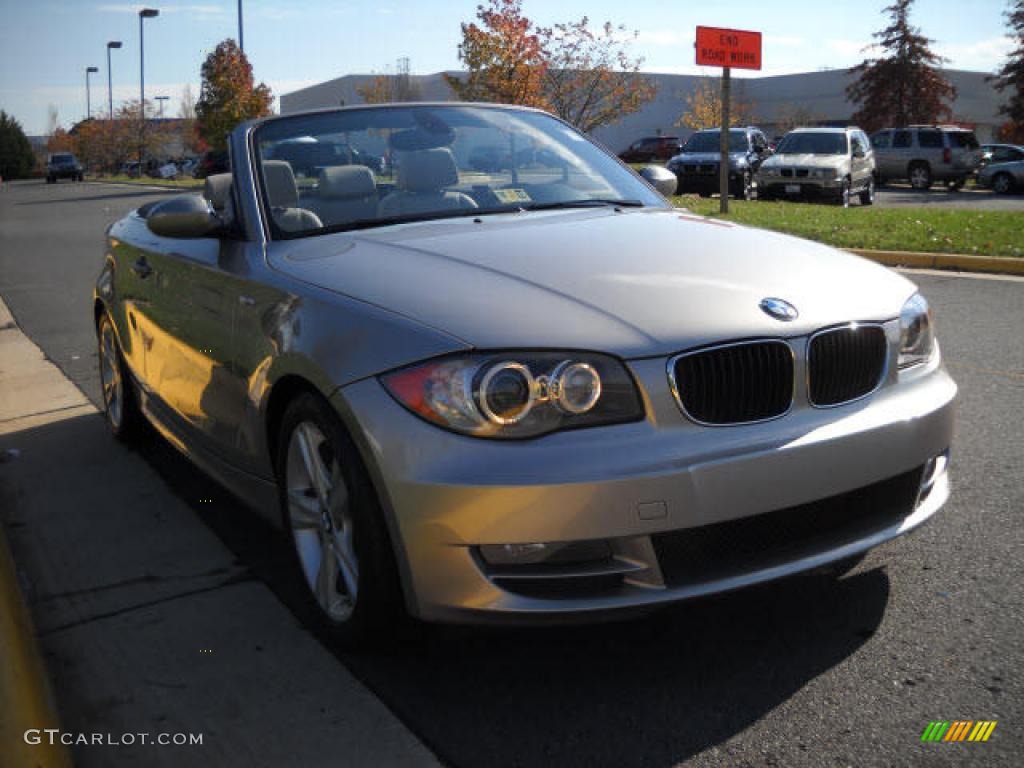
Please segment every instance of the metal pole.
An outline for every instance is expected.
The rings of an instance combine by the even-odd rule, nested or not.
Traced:
[[[144,154],[145,132],[144,75],[144,17],[141,10],[139,14],[140,36],[140,119],[141,117],[140,130],[139,163],[139,174],[141,179],[143,171]]]
[[[111,62],[111,47],[108,43],[107,49],[108,71],[108,118],[111,122],[113,120],[112,99],[112,85]]]
[[[86,68],[86,81],[87,103],[87,114],[86,118],[88,121],[91,117],[91,106],[90,85],[90,81],[89,76],[92,68]]]
[[[731,71],[729,67],[724,67],[721,88],[722,116],[720,139],[720,170],[719,174],[720,200],[720,213],[727,214],[729,206],[728,198],[729,184],[729,158],[730,136],[730,111]]]
[[[238,0],[237,7],[238,5],[238,26],[239,48],[244,53],[243,19],[242,0]]]

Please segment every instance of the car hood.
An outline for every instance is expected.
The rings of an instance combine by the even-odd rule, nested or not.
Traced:
[[[612,209],[514,213],[406,224],[271,243],[267,255],[272,267],[296,279],[383,307],[455,336],[478,348],[569,348],[605,351],[628,358],[661,355],[715,341],[763,336],[799,336],[828,325],[851,321],[887,320],[896,317],[915,287],[906,279],[866,260],[810,241],[698,217],[683,210],[649,209]],[[766,315],[758,306],[765,297],[783,298],[800,312],[797,320],[785,324]]]
[[[842,155],[823,155],[807,153],[799,154],[776,154],[769,158],[762,164],[762,168],[768,168],[778,166],[794,166],[824,168],[838,168],[843,166],[847,158]]]

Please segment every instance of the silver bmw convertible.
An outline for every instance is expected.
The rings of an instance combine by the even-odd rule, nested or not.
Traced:
[[[345,108],[271,118],[242,125],[230,137],[231,173],[209,177],[203,195],[184,195],[141,207],[110,227],[94,303],[107,422],[118,439],[136,438],[144,421],[253,508],[280,522],[321,621],[345,641],[364,642],[408,614],[430,621],[478,622],[588,619],[733,589],[851,559],[926,522],[949,498],[948,462],[956,387],[941,362],[928,303],[906,278],[857,257],[807,241],[699,217],[673,207],[647,182],[572,127],[543,112],[506,106],[444,103]]]

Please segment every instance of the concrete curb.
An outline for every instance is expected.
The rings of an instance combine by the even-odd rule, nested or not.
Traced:
[[[996,257],[938,253],[894,251],[882,251],[858,249],[845,249],[850,252],[868,259],[890,266],[899,266],[930,269],[940,269],[1003,274],[1024,275],[1024,259],[1012,257]]]
[[[0,524],[0,650],[0,740],[0,755],[5,756],[4,764],[42,768],[72,766],[69,750],[58,742],[50,745],[48,736],[41,730],[61,728],[48,675],[36,642],[35,632],[26,603],[20,589],[14,561]],[[18,392],[27,386],[21,370],[23,365],[36,370],[40,365],[52,366],[37,348],[25,339],[15,324],[4,302],[0,299],[0,347],[4,352],[4,363],[0,370],[0,381],[4,394],[0,399],[0,435],[10,431],[15,420],[8,417],[22,414],[15,410],[22,405]],[[30,729],[38,729],[43,740],[38,744],[26,744],[23,733]],[[65,404],[58,396],[60,404],[80,405],[72,400]],[[29,414],[37,419],[42,414]]]

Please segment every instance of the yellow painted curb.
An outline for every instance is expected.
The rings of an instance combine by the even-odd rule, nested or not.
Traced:
[[[49,744],[49,736],[42,730],[60,728],[47,673],[36,644],[34,630],[18,584],[14,564],[3,533],[0,529],[0,756],[2,765],[23,768],[70,768],[72,762],[68,749],[59,743]],[[39,729],[40,744],[26,744],[24,734],[29,729]]]
[[[1020,275],[1024,275],[1024,258],[1004,257],[1006,258],[960,254],[893,251],[882,251],[858,249],[845,249],[851,252],[874,261],[891,266],[901,266],[932,269],[940,269]]]

